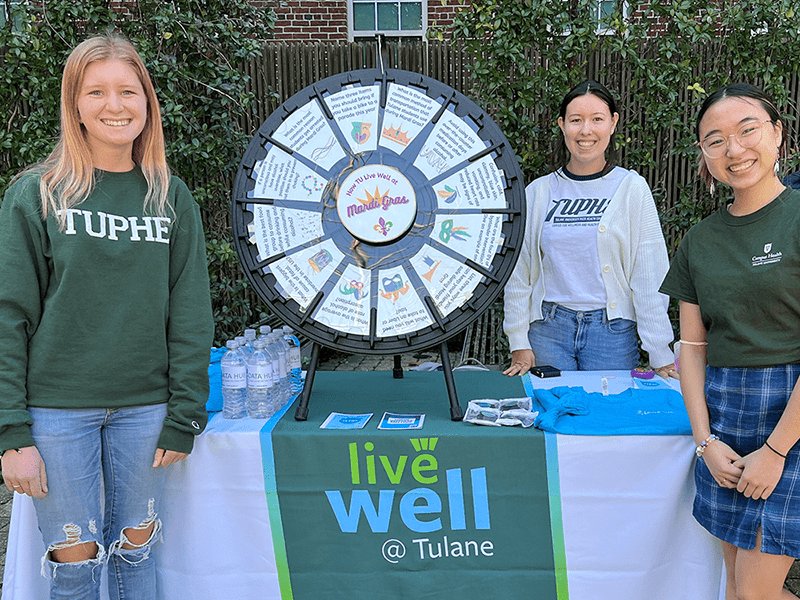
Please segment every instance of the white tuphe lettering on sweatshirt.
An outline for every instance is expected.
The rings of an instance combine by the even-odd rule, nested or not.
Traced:
[[[92,211],[76,209],[67,209],[65,235],[77,235],[81,225],[75,222],[82,218],[85,231],[90,237],[105,238],[114,241],[118,240],[121,233],[125,231],[132,242],[140,241],[155,242],[169,244],[169,226],[172,220],[168,217],[134,216],[126,217],[109,214],[98,210],[96,217]]]

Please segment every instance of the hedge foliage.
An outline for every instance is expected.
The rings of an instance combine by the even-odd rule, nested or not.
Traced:
[[[627,88],[621,140],[625,166],[642,172],[658,172],[661,176],[650,181],[656,199],[663,197],[666,187],[676,183],[666,178],[664,164],[657,164],[653,149],[669,140],[669,152],[657,154],[663,160],[676,155],[690,167],[697,160],[692,117],[706,95],[723,85],[741,80],[761,86],[773,96],[779,106],[792,121],[797,113],[796,99],[788,96],[790,80],[797,75],[800,56],[800,5],[796,0],[662,0],[649,2],[643,12],[636,1],[617,2],[613,11],[597,21],[597,0],[471,0],[470,7],[460,11],[450,31],[436,32],[462,41],[475,60],[471,75],[477,87],[475,95],[499,123],[517,153],[527,181],[549,172],[550,145],[557,134],[556,111],[564,94],[590,72],[614,91]],[[665,229],[684,231],[719,206],[696,185],[680,190],[679,201],[671,206],[660,205]],[[796,169],[798,156],[792,147],[787,170]],[[599,65],[590,62],[597,56],[614,57]]]
[[[240,65],[251,57],[260,54],[264,39],[272,30],[275,15],[270,9],[253,7],[247,0],[184,0],[179,2],[151,0],[123,3],[102,0],[42,0],[36,4],[4,4],[7,18],[0,31],[0,189],[4,189],[12,177],[26,166],[45,158],[54,144],[58,129],[60,80],[64,62],[73,47],[91,35],[113,28],[127,36],[140,52],[153,79],[161,103],[170,167],[188,184],[204,213],[216,330],[215,341],[220,344],[263,316],[263,307],[249,287],[232,246],[229,221],[230,192],[233,178],[251,133],[243,131],[240,117],[252,109],[254,99],[244,91],[247,79]]]

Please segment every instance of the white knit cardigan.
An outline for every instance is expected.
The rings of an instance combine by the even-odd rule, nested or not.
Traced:
[[[669,297],[657,292],[669,267],[667,250],[652,194],[645,180],[637,172],[629,171],[612,198],[598,225],[597,242],[602,278],[607,296],[606,308],[609,319],[625,318],[636,322],[639,336],[654,368],[674,362],[674,356],[668,345],[674,336],[667,313]],[[542,318],[542,304],[545,294],[542,270],[541,236],[550,196],[550,185],[557,173],[551,173],[532,182],[526,189],[527,217],[523,244],[517,264],[505,287],[504,298],[504,330],[509,339],[511,350],[530,349],[528,334],[530,323]]]

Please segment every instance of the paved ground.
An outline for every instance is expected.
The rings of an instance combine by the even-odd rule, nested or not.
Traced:
[[[393,357],[387,357],[347,355],[323,351],[319,366],[319,370],[380,371],[391,371],[394,365]],[[0,486],[0,581],[2,581],[2,574],[4,569],[9,523],[11,511],[11,499],[12,495],[4,486]],[[403,355],[400,360],[405,371],[411,366],[426,362],[440,362],[438,352],[419,352],[413,355]],[[796,561],[789,574],[786,581],[786,587],[800,598],[800,561]],[[450,359],[453,367],[459,364],[460,353],[450,352]]]

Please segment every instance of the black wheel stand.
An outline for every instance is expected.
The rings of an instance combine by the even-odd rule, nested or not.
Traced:
[[[441,342],[440,349],[444,377],[449,399],[451,420],[460,422],[463,418],[463,412],[458,402],[457,393],[446,340]],[[295,413],[295,421],[306,421],[308,414],[308,406],[314,379],[319,359],[320,345],[314,341],[310,361],[299,403]],[[397,375],[400,359],[400,355],[394,355],[395,363],[393,373],[394,378],[398,378],[402,378],[402,368],[399,377]]]

